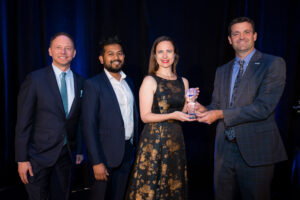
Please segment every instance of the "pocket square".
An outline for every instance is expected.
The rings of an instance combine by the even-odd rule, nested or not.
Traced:
[[[83,94],[83,90],[80,90],[80,98],[81,98]]]
[[[259,65],[260,63],[261,62],[256,62],[253,64]]]

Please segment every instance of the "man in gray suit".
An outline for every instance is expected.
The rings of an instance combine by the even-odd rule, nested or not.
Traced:
[[[243,199],[267,200],[270,199],[270,187],[273,175],[274,167],[274,163],[288,159],[274,118],[275,109],[283,92],[285,83],[285,63],[282,58],[262,53],[254,48],[254,44],[257,38],[257,34],[254,28],[254,23],[251,19],[244,17],[233,19],[228,28],[229,34],[228,39],[230,43],[235,51],[236,57],[226,64],[217,69],[215,78],[213,95],[211,104],[205,108],[201,105],[199,106],[198,121],[209,124],[218,121],[215,145],[215,160],[214,179],[216,200]]]

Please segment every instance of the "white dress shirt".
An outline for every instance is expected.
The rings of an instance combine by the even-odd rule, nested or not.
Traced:
[[[67,89],[68,99],[68,113],[69,113],[75,96],[74,87],[74,79],[72,71],[70,69],[66,71],[66,75],[65,77]],[[57,82],[59,89],[61,88],[61,78],[63,71],[62,71],[54,65],[52,63],[52,67],[54,71]]]
[[[125,80],[126,76],[126,74],[121,71],[120,73],[121,77],[119,81],[112,76],[105,68],[104,70],[112,86],[117,97],[117,98],[121,112],[125,127],[125,140],[128,140],[132,138],[133,133],[134,129],[133,112],[134,98],[132,92],[130,88]]]

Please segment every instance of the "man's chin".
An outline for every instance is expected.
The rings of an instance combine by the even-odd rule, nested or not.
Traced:
[[[122,69],[122,67],[118,68],[105,67],[106,70],[113,73],[117,73],[121,71]]]
[[[243,48],[236,49],[236,52],[242,53],[246,53],[250,51],[251,51],[252,48],[245,48],[247,47]]]
[[[52,63],[56,66],[62,68],[69,68],[70,66],[70,62],[66,63]]]

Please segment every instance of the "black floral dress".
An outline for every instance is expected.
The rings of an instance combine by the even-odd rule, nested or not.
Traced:
[[[156,123],[146,123],[142,132],[138,149],[137,156],[129,185],[127,198],[133,200],[142,200],[165,199],[176,200],[187,199],[187,174],[185,148],[184,140],[181,126],[179,121],[172,120]],[[184,85],[181,77],[176,80],[167,80],[153,75],[157,83],[157,88],[154,97],[152,109],[152,113],[161,113],[159,114],[169,113],[182,110],[185,102],[184,93]]]

